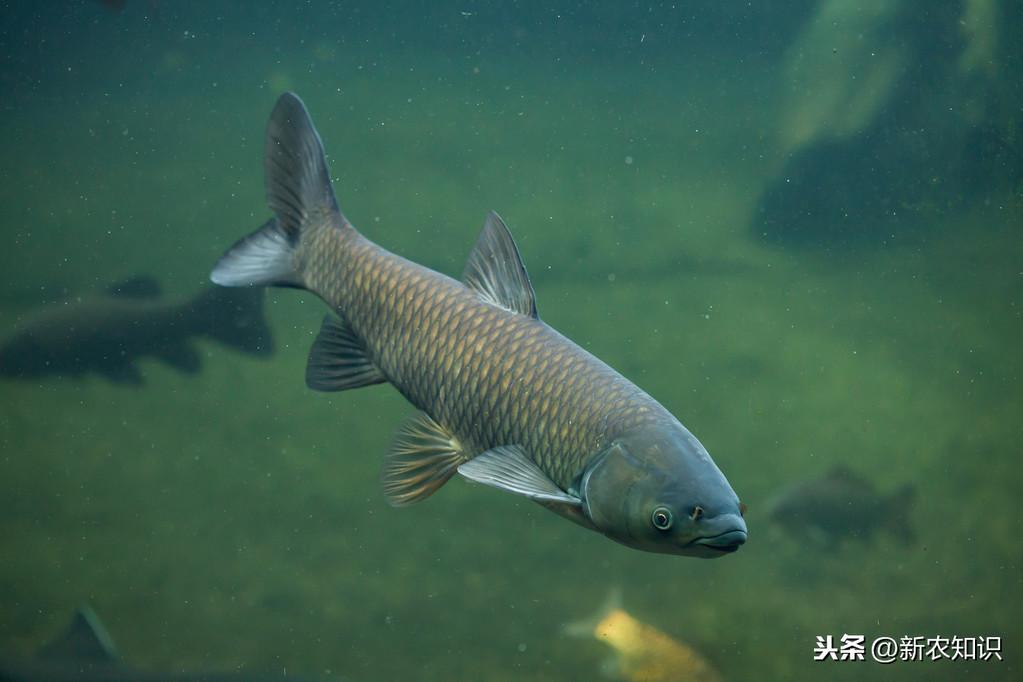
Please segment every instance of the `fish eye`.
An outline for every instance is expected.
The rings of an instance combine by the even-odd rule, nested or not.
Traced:
[[[668,530],[672,526],[673,520],[671,511],[665,507],[659,507],[654,510],[651,519],[654,527],[662,531]]]

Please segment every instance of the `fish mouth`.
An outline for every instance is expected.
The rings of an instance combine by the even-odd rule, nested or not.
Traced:
[[[692,544],[701,546],[724,553],[731,553],[736,551],[747,541],[747,531],[740,529],[735,529],[714,536],[697,538]]]

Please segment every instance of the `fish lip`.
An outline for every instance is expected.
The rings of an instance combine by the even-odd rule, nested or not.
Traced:
[[[699,545],[725,553],[731,553],[736,551],[746,542],[748,535],[746,531],[742,529],[733,529],[716,535],[701,537],[694,540],[689,544],[694,545]]]

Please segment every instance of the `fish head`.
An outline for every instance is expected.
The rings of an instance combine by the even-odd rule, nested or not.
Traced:
[[[615,439],[593,460],[580,479],[579,491],[587,517],[600,532],[625,545],[645,551],[712,558],[734,552],[747,540],[747,531],[738,497],[702,445],[686,428],[676,422],[649,426],[626,433]]]
[[[644,642],[643,625],[632,616],[620,608],[613,608],[593,628],[594,637],[605,642],[622,653],[627,653],[641,650]]]

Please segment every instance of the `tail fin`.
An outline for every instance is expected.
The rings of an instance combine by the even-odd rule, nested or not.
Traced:
[[[263,225],[258,231],[239,241],[218,261],[211,274],[211,281],[222,286],[269,285],[304,288],[304,282],[294,255],[303,233],[311,225],[331,221],[340,227],[346,224],[332,190],[321,140],[304,105],[296,94],[288,92],[279,98],[270,117],[266,131],[264,168],[267,202],[277,216]]]
[[[906,483],[894,491],[888,498],[887,526],[890,531],[898,540],[908,543],[914,542],[916,537],[911,521],[910,516],[916,494],[915,487],[912,483]]]
[[[201,293],[192,304],[192,310],[200,330],[208,336],[235,349],[254,355],[271,355],[274,350],[273,335],[264,315],[265,290],[248,286],[237,290],[214,287]]]
[[[302,288],[301,278],[296,268],[293,256],[299,238],[290,236],[275,217],[269,220],[258,230],[235,243],[218,261],[210,276],[212,283],[227,287],[239,287],[257,285],[286,286]]]

